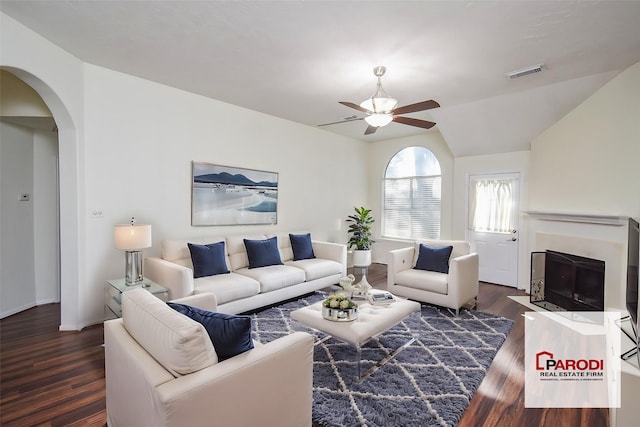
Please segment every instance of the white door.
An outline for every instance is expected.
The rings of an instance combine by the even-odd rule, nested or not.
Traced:
[[[468,238],[474,251],[479,254],[479,279],[486,282],[517,287],[518,269],[518,236],[519,174],[514,172],[509,174],[471,175],[469,180],[468,229]]]

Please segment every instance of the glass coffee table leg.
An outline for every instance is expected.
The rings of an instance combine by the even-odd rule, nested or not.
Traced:
[[[361,373],[360,367],[361,353],[360,347],[358,345],[358,383],[363,381],[395,357],[396,355],[416,341],[416,337],[412,337],[405,343],[399,347],[392,353],[386,356],[369,369],[364,375],[360,375]]]

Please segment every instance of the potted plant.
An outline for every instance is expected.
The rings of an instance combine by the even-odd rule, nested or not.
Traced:
[[[374,242],[371,237],[371,224],[375,221],[371,215],[371,210],[363,207],[354,207],[356,214],[350,215],[346,221],[351,223],[348,229],[350,236],[348,243],[348,248],[356,248],[353,252],[353,266],[365,267],[371,264],[371,247]]]

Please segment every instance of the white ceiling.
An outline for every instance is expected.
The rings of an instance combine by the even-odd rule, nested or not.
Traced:
[[[438,100],[442,108],[407,115],[435,122],[455,156],[486,154],[528,149],[530,141],[624,69],[640,60],[640,1],[219,1],[60,1],[1,0],[0,10],[68,51],[84,61],[311,126],[362,114],[337,103],[341,101],[360,102],[374,93],[376,81],[371,69],[378,64],[388,67],[382,86],[403,105],[430,99]],[[332,132],[370,142],[430,132],[394,122],[369,136],[362,135],[366,126],[362,120],[320,128]],[[504,73],[544,62],[544,72],[515,80],[507,79]]]

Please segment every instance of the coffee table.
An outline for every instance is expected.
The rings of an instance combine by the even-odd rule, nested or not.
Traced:
[[[413,337],[393,352],[385,357],[366,372],[365,374],[361,374],[361,353],[362,347],[365,343],[387,331],[414,313],[421,313],[420,303],[408,300],[396,298],[395,302],[387,305],[373,305],[367,302],[358,302],[358,318],[350,322],[341,322],[324,319],[322,315],[322,301],[294,311],[290,315],[291,319],[311,328],[327,334],[328,336],[317,342],[317,345],[332,337],[355,346],[357,351],[357,363],[358,381],[364,380],[385,364],[391,360],[401,351],[415,341]]]

